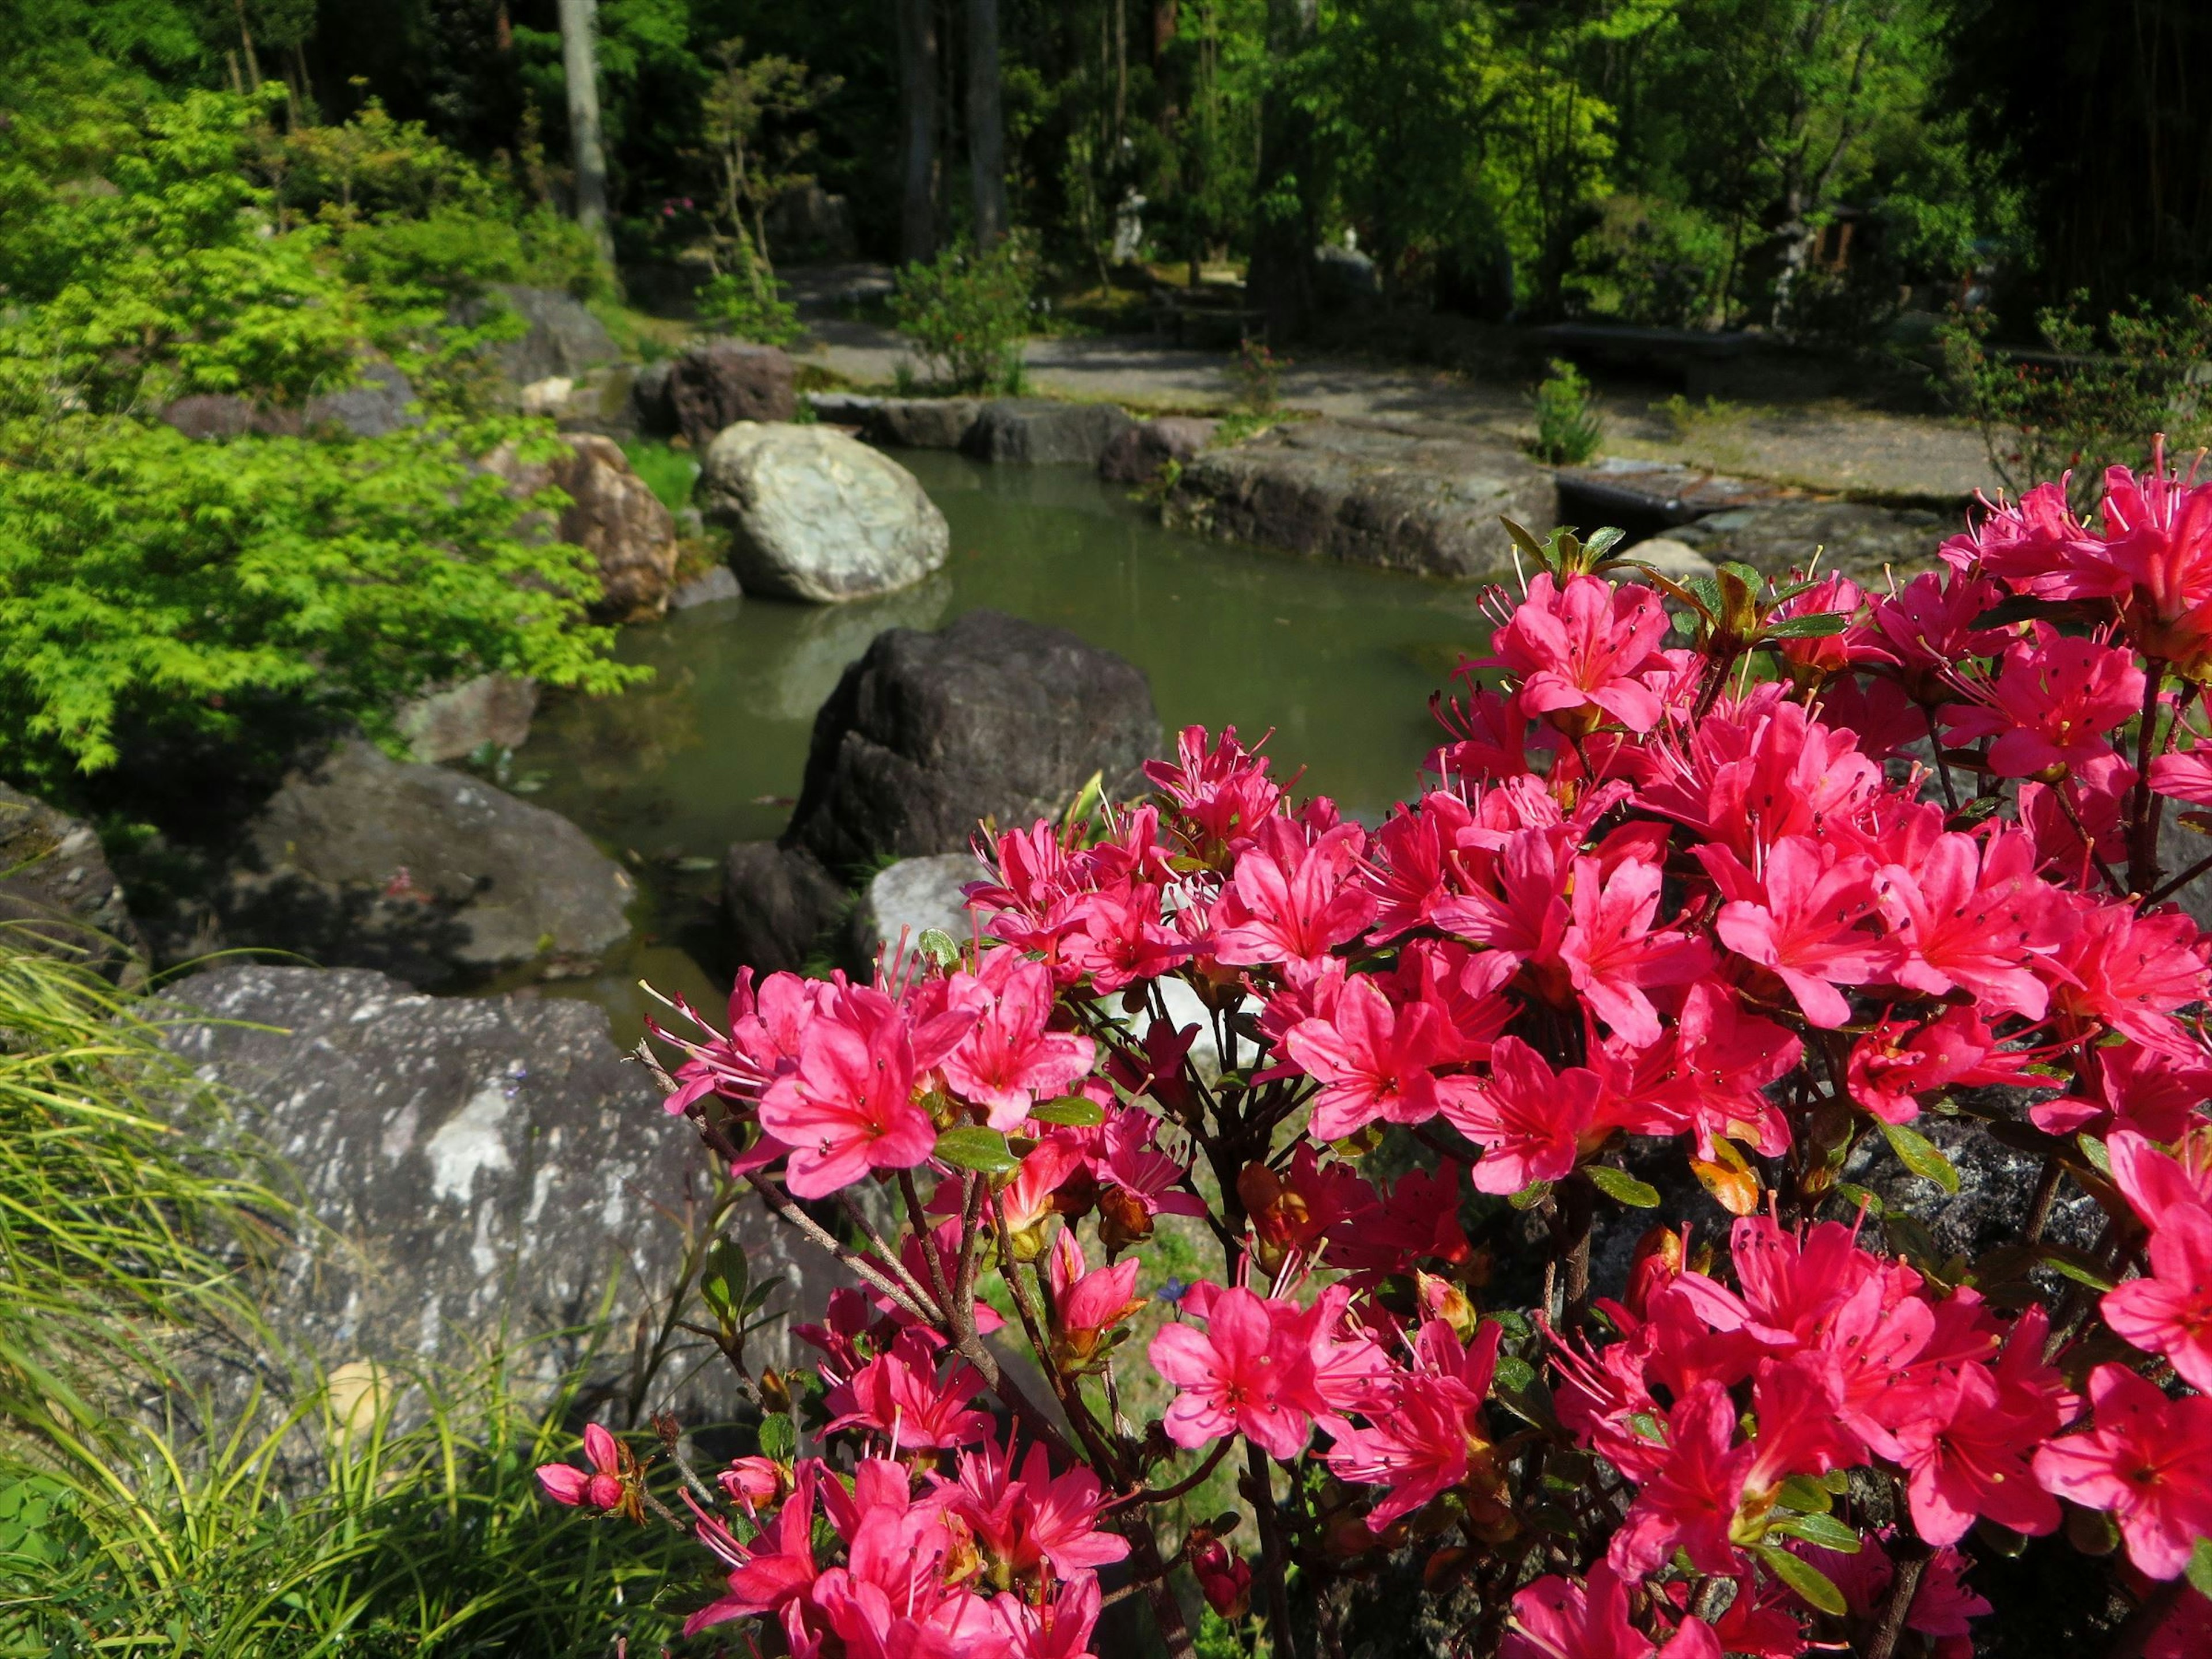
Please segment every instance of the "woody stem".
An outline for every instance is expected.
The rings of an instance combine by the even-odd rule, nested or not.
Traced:
[[[1285,1560],[1272,1485],[1272,1469],[1269,1457],[1259,1446],[1247,1443],[1248,1470],[1251,1486],[1248,1494],[1255,1515],[1261,1543],[1262,1571],[1267,1589],[1268,1632],[1275,1659],[1297,1659],[1297,1652],[1290,1626]]]
[[[1915,1540],[1900,1540],[1892,1550],[1894,1571],[1888,1599],[1866,1652],[1865,1659],[1892,1659],[1930,1556],[1926,1546]]]

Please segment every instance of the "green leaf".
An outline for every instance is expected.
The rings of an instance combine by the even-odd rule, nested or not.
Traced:
[[[1841,634],[1850,626],[1850,617],[1841,613],[1824,612],[1790,617],[1765,626],[1762,631],[1768,640],[1820,637]]]
[[[1509,1204],[1516,1210],[1530,1210],[1540,1205],[1551,1195],[1553,1185],[1551,1182],[1537,1181],[1507,1196]]]
[[[1879,1196],[1869,1189],[1856,1183],[1838,1181],[1834,1188],[1838,1195],[1856,1208],[1863,1208],[1869,1214],[1878,1218],[1885,1214],[1885,1206]]]
[[[2212,1539],[2200,1538],[2196,1540],[2191,1559],[2185,1570],[2188,1582],[2201,1595],[2212,1598]]]
[[[759,1427],[758,1440],[760,1454],[781,1462],[790,1462],[798,1448],[798,1437],[793,1418],[787,1413],[771,1413],[763,1417]]]
[[[1602,1164],[1587,1166],[1585,1173],[1600,1190],[1624,1205],[1638,1208],[1657,1207],[1662,1200],[1656,1188],[1621,1170]]]
[[[1782,1531],[1840,1553],[1855,1554],[1861,1551],[1863,1540],[1855,1529],[1830,1514],[1815,1512],[1789,1516],[1777,1521],[1771,1529]]]
[[[1097,1125],[1104,1121],[1103,1109],[1095,1101],[1079,1096],[1067,1096],[1033,1106],[1028,1115],[1034,1120],[1060,1125],[1086,1127]]]
[[[2109,1178],[2112,1173],[2109,1154],[2102,1140],[2084,1133],[2076,1136],[2076,1144],[2086,1159],[2100,1173]]]
[[[2100,1292],[2110,1292],[2117,1282],[2096,1259],[2084,1252],[2061,1245],[2046,1243],[2038,1252],[2039,1260],[2063,1276]]]
[[[1534,1388],[1538,1381],[1534,1368],[1526,1361],[1510,1355],[1501,1355],[1495,1364],[1494,1382],[1500,1390],[1508,1390],[1517,1393],[1525,1392]]]
[[[1955,1194],[1960,1190],[1958,1171],[1943,1152],[1924,1136],[1906,1126],[1893,1124],[1876,1119],[1880,1129],[1901,1163],[1913,1174],[1937,1182],[1948,1194]]]
[[[938,1136],[933,1156],[945,1164],[988,1175],[1008,1173],[1018,1168],[1020,1161],[1012,1151],[1003,1133],[984,1127],[969,1125],[946,1129]]]
[[[915,947],[916,953],[942,968],[948,967],[960,959],[960,945],[946,931],[931,928],[923,931],[916,939]]]
[[[1814,1479],[1802,1475],[1790,1477],[1783,1483],[1778,1492],[1778,1501],[1790,1509],[1808,1514],[1827,1512],[1832,1506],[1832,1495]]]
[[[1845,1613],[1847,1604],[1837,1586],[1822,1573],[1800,1558],[1779,1547],[1763,1544],[1754,1547],[1758,1556],[1774,1576],[1814,1608],[1838,1617]]]
[[[1667,1444],[1665,1431],[1659,1420],[1652,1413],[1638,1412],[1630,1415],[1627,1420],[1629,1427],[1640,1437],[1656,1444]]]
[[[702,1297],[720,1323],[726,1327],[733,1327],[747,1305],[750,1270],[745,1253],[733,1240],[722,1237],[709,1248],[702,1260],[699,1284]]]

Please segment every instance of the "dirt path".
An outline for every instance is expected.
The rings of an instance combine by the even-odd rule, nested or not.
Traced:
[[[1997,487],[1978,433],[1959,422],[1875,412],[1839,402],[1784,408],[1720,406],[1672,416],[1646,392],[1607,395],[1607,454],[1679,461],[1710,470],[1771,479],[1826,493],[1939,505]],[[1350,359],[1300,356],[1283,375],[1281,396],[1286,406],[1332,416],[1462,422],[1518,443],[1532,433],[1522,390],[1447,373]],[[1024,356],[1031,381],[1040,392],[1071,398],[1120,402],[1134,409],[1188,411],[1230,407],[1235,398],[1226,355],[1173,347],[1141,336],[1033,338]],[[846,267],[800,296],[815,342],[803,357],[860,385],[889,386],[908,352],[890,330],[837,313],[834,294],[866,268]]]

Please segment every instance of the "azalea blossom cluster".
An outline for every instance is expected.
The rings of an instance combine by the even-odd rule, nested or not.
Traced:
[[[668,1092],[732,1181],[844,1262],[854,1279],[799,1336],[811,1366],[752,1376],[734,1316],[717,1337],[766,1413],[759,1453],[680,1492],[727,1583],[692,1628],[743,1620],[768,1652],[1077,1659],[1114,1601],[1141,1595],[1170,1653],[1194,1650],[1178,1582],[1229,1620],[1264,1619],[1276,1655],[1343,1652],[1359,1587],[1411,1559],[1481,1659],[1788,1659],[1813,1651],[1968,1659],[1991,1554],[2062,1547],[2132,1652],[2177,1659],[2211,1643],[2212,1306],[2212,942],[2169,897],[2204,870],[2172,850],[2212,793],[2212,489],[2159,463],[2142,477],[2116,469],[2094,526],[2070,518],[2058,485],[1988,508],[1931,570],[1869,592],[1840,574],[1661,576],[1601,536],[1515,537],[1528,574],[1448,698],[1422,789],[1374,825],[1291,792],[1234,732],[1185,731],[1143,799],[980,835],[968,938],[929,935],[887,953],[872,980],[741,975],[720,1028],[686,1013]],[[2040,1160],[1995,1245],[1937,1246],[1960,1165],[2002,1150]],[[544,1472],[558,1501],[637,1515],[648,1469],[599,1430],[592,1468]],[[1212,1277],[1164,1283],[1147,1247],[1164,1232],[1219,1261]],[[1608,1240],[1626,1279],[1592,1282]]]

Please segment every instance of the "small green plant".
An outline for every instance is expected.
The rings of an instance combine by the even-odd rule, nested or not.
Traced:
[[[1536,457],[1549,465],[1580,465],[1596,453],[1603,437],[1603,423],[1590,383],[1568,361],[1552,359],[1549,374],[1531,395],[1538,427],[1534,448]]]
[[[793,305],[784,298],[774,278],[757,270],[715,275],[695,291],[696,304],[702,321],[738,339],[779,346],[793,343],[805,333]]]
[[[909,264],[899,273],[891,304],[897,328],[909,340],[935,388],[950,392],[1012,392],[1025,383],[1023,352],[1030,317],[1032,279],[1031,258],[1019,239],[1011,237],[984,253],[958,244],[929,263]]]
[[[693,487],[701,469],[695,455],[672,448],[665,443],[647,439],[632,439],[623,441],[622,447],[634,471],[672,513],[690,503]]]
[[[2070,471],[2069,492],[2076,513],[2087,513],[2100,491],[2108,465],[2139,465],[2149,456],[2154,434],[2166,434],[2170,450],[2187,450],[2202,442],[2209,427],[2198,380],[2212,356],[2212,298],[2192,295],[2171,313],[2157,314],[2146,305],[2106,317],[2101,327],[2082,315],[2082,297],[2038,314],[2044,351],[2014,355],[1991,349],[1988,337],[1992,320],[1987,313],[1954,313],[1938,334],[1944,356],[1940,385],[1954,407],[1978,425],[1992,468],[2014,493]]]
[[[1281,375],[1292,361],[1276,355],[1266,343],[1248,337],[1240,343],[1238,353],[1229,371],[1237,387],[1237,401],[1243,410],[1254,416],[1271,416],[1279,404]]]
[[[1743,406],[1709,395],[1700,404],[1679,392],[1650,407],[1667,422],[1674,438],[1686,440],[1707,434],[1716,428],[1732,424],[1743,417],[1747,412]]]

